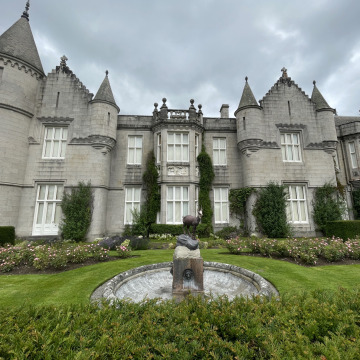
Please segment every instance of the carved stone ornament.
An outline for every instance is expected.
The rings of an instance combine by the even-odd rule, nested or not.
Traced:
[[[185,166],[168,166],[167,169],[167,175],[170,176],[188,176],[189,174],[189,167]]]

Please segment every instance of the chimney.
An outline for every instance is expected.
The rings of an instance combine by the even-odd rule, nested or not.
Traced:
[[[229,105],[227,104],[222,104],[220,111],[220,117],[223,118],[229,118]]]

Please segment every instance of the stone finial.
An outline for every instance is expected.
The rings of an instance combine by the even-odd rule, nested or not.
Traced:
[[[288,78],[287,71],[287,70],[284,66],[281,70],[283,74],[282,75],[283,78]]]
[[[313,85],[315,86],[316,85],[316,81],[314,79],[313,81]]]
[[[192,105],[194,104],[194,99],[190,99],[191,106]]]
[[[157,111],[158,103],[155,102],[154,104],[155,110],[156,111]]]
[[[201,114],[202,114],[202,105],[200,104],[198,104],[198,109],[199,109],[198,113]]]
[[[164,106],[166,103],[167,99],[165,97],[162,99]]]
[[[60,65],[61,67],[65,67],[67,65],[66,62],[68,59],[64,54],[60,59],[61,60]]]
[[[246,76],[245,79],[246,82],[248,82],[248,76]]]
[[[28,0],[25,7],[25,10],[22,15],[21,17],[24,18],[29,21],[29,15],[28,10],[29,12],[30,3]]]
[[[105,73],[106,73],[106,76],[108,76],[109,72],[107,69]]]

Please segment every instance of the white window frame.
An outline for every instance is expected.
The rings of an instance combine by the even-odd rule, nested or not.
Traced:
[[[229,188],[227,187],[215,187],[213,188],[214,192],[214,214],[215,224],[225,224],[229,223]],[[216,215],[218,214],[218,209],[219,211],[220,218]],[[225,196],[224,194],[225,191]]]
[[[156,157],[157,163],[161,163],[161,161],[162,155],[161,157],[162,142],[161,133],[158,133],[157,136],[157,155]]]
[[[288,189],[287,210],[288,221],[293,224],[308,224],[309,222],[308,212],[307,205],[306,186],[299,184],[287,184]],[[295,220],[294,211],[296,211],[298,215],[298,220]],[[300,210],[303,205],[303,212]],[[300,196],[302,192],[303,196]]]
[[[189,162],[189,132],[168,132],[167,141],[167,162]],[[177,158],[176,154],[178,149],[180,152],[180,158]],[[173,157],[169,156],[172,152]],[[176,141],[178,137],[180,141]]]
[[[195,186],[195,196],[194,200],[195,212],[197,213],[199,209],[198,207],[199,205],[199,187],[197,186]]]
[[[43,149],[42,158],[45,159],[64,159],[65,157],[67,139],[68,131],[68,127],[52,126],[46,126],[45,128]]]
[[[128,135],[128,149],[127,164],[132,165],[141,165],[142,161],[142,157],[143,139],[142,135]],[[140,152],[140,160],[137,159]],[[139,146],[138,141],[139,139],[141,143]],[[133,144],[130,143],[133,138]],[[133,153],[130,152],[133,151]]]
[[[214,137],[213,140],[213,162],[215,166],[220,166],[227,165],[227,141],[226,137]],[[223,156],[223,162],[221,159]]]
[[[132,225],[133,223],[133,216],[132,212],[136,209],[140,212],[141,208],[141,187],[137,186],[133,186],[135,187],[126,187],[125,190],[125,203],[124,220],[124,224]],[[139,192],[137,198],[136,190],[140,191]],[[130,213],[128,215],[128,209],[130,209]]]
[[[58,227],[60,223],[62,214],[61,209],[61,200],[63,192],[63,184],[42,184],[38,184],[36,192],[36,199],[34,216],[33,227],[33,235],[58,235]],[[51,197],[51,191],[53,195]]]
[[[300,133],[298,132],[292,132],[288,133],[282,132],[280,135],[281,141],[281,145],[282,157],[284,162],[302,162],[301,148],[301,144]]]
[[[351,141],[348,143],[349,147],[349,151],[351,162],[352,168],[354,169],[358,167],[357,161],[356,148],[355,141]]]
[[[166,224],[182,224],[182,220],[184,216],[188,215],[189,211],[189,186],[167,186],[166,203]],[[176,209],[177,205],[180,206],[180,214],[179,218],[176,218]],[[179,188],[180,190],[180,197],[176,199],[176,193]],[[169,210],[171,206],[171,214]]]
[[[199,141],[200,137],[199,134],[195,134],[195,161],[196,161],[199,154]]]

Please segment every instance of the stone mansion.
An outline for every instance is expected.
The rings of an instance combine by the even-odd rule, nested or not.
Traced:
[[[61,200],[63,192],[77,186],[79,181],[91,182],[94,198],[93,217],[88,239],[108,234],[120,234],[132,220],[132,209],[139,208],[143,200],[142,177],[149,152],[154,151],[160,175],[161,207],[158,223],[181,224],[183,215],[196,214],[199,179],[199,173],[196,159],[203,143],[213,162],[215,177],[210,195],[214,211],[213,224],[216,231],[225,226],[240,224],[229,212],[229,190],[244,187],[264,188],[271,180],[288,186],[288,220],[292,225],[295,235],[314,235],[316,227],[313,221],[312,204],[314,190],[326,183],[336,184],[338,179],[345,187],[350,219],[352,217],[351,192],[360,180],[359,142],[360,136],[360,117],[338,116],[324,98],[315,82],[311,98],[288,76],[285,67],[276,82],[259,102],[254,97],[247,78],[234,117],[229,115],[229,106],[221,103],[219,117],[205,117],[201,105],[195,106],[193,99],[181,109],[169,109],[164,98],[160,104],[156,104],[152,114],[142,115],[119,115],[120,109],[114,98],[107,73],[94,97],[68,66],[66,56],[49,74],[45,74],[30,27],[28,5],[23,14],[0,38],[0,225],[14,225],[18,236],[57,235],[61,214]],[[251,232],[256,232],[256,222],[250,211],[257,195],[253,194],[248,205],[248,226]]]

